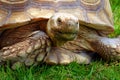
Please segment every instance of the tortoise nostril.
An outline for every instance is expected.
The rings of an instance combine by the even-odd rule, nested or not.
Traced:
[[[68,22],[68,26],[71,26],[73,24],[69,23]]]
[[[75,27],[76,25],[76,28],[78,24],[79,23],[71,20],[69,21],[68,21],[67,25],[70,27]]]
[[[71,21],[67,21],[69,22],[67,23],[69,27],[70,27],[75,24],[74,23],[74,22],[70,20]]]

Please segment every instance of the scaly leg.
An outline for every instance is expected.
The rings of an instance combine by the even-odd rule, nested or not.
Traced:
[[[107,61],[120,61],[120,38],[111,38],[113,39],[104,37],[100,37],[98,38],[94,41],[90,42],[91,45],[95,52],[96,52],[100,55],[101,55],[102,58]],[[99,46],[96,46],[97,45]]]
[[[24,64],[27,66],[29,66],[40,62],[44,59],[48,52],[50,48],[50,42],[48,36],[43,32],[39,31],[35,31],[30,34],[28,36],[25,40],[14,44],[10,46],[3,47],[0,51],[0,57],[1,63],[3,62],[10,61],[11,64],[13,64],[12,67],[13,69],[17,68],[14,66]]]
[[[120,38],[111,38],[99,36],[95,31],[95,30],[92,29],[85,26],[81,26],[80,30],[82,31],[79,31],[79,35],[78,36],[83,38],[85,41],[86,39],[86,41],[90,47],[90,48],[87,49],[90,50],[99,54],[104,60],[109,61],[120,61]]]
[[[49,53],[45,59],[45,62],[49,64],[68,64],[72,62],[76,62],[80,64],[89,64],[90,63],[92,58],[91,57],[91,56],[86,54],[86,52],[82,52],[82,51],[79,53],[75,53],[65,49],[64,48],[52,47],[51,52],[50,50],[50,55]]]

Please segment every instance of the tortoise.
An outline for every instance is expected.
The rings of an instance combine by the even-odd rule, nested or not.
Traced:
[[[24,65],[29,66],[33,65],[37,65],[42,62],[44,62],[48,64],[67,64],[71,62],[75,61],[80,64],[88,64],[90,63],[92,59],[91,55],[92,53],[99,54],[104,60],[109,61],[119,61],[120,59],[120,39],[118,38],[108,38],[108,34],[112,33],[114,30],[112,13],[111,8],[109,2],[109,0],[0,0],[0,54],[0,60],[2,65],[8,61],[13,65],[11,66],[14,70],[19,64],[19,66]]]

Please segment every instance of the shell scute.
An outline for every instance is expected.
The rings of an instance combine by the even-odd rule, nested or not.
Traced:
[[[30,23],[33,22],[45,19],[49,19],[53,14],[57,12],[61,12],[70,13],[78,17],[80,22],[80,24],[85,25],[89,27],[93,28],[97,30],[108,31],[106,32],[111,33],[114,29],[113,24],[113,20],[111,8],[109,2],[109,0],[30,0],[30,1],[28,0],[24,6],[20,8],[20,6],[19,4],[19,8],[16,8],[12,10],[12,8],[10,9],[4,7],[6,6],[2,6],[4,5],[0,3],[0,30],[1,30],[7,27],[10,28],[13,26],[17,27],[17,26]],[[6,13],[4,10],[5,9],[10,12],[12,13],[10,14]],[[7,17],[8,16],[10,17]]]
[[[8,12],[5,10],[0,10],[0,26],[2,26],[4,22],[7,18]]]

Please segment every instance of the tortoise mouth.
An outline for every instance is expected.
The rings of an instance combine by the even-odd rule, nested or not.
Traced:
[[[55,34],[55,38],[59,39],[57,40],[66,41],[70,41],[75,39],[77,35],[78,32],[68,32],[56,31]]]

